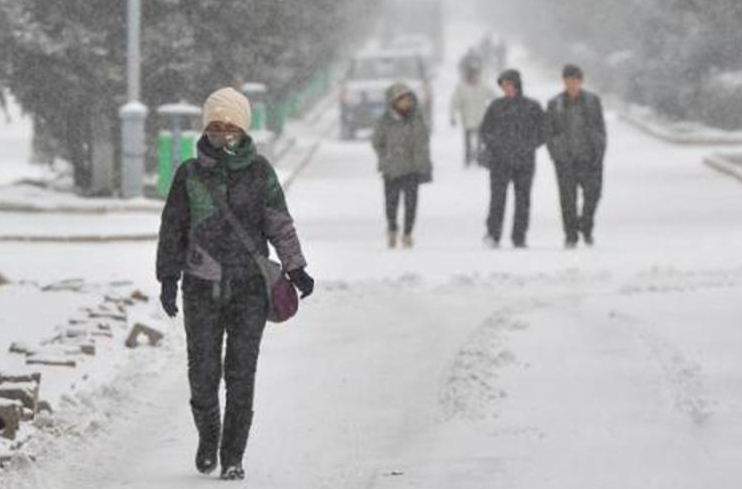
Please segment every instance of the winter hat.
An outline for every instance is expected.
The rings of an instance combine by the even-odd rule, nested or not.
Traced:
[[[216,91],[209,96],[204,105],[203,110],[203,124],[204,130],[212,122],[219,122],[231,124],[241,129],[247,134],[251,126],[251,108],[250,103],[246,96],[231,87],[227,87]]]
[[[502,86],[503,82],[507,80],[513,83],[516,87],[519,93],[523,94],[523,87],[522,78],[520,72],[516,70],[507,70],[499,76],[497,81],[499,86]]]
[[[563,69],[562,75],[563,79],[573,78],[581,80],[585,79],[584,78],[584,74],[581,68],[577,66],[572,64],[567,64]]]

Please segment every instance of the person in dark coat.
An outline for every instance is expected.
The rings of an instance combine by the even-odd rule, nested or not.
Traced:
[[[499,77],[498,82],[506,96],[496,99],[489,107],[480,128],[480,140],[484,146],[481,164],[487,167],[490,171],[491,195],[490,208],[487,224],[488,233],[484,240],[491,246],[498,247],[500,243],[508,188],[512,182],[515,193],[515,217],[511,238],[515,248],[525,248],[527,244],[527,233],[529,225],[531,189],[535,171],[536,151],[544,142],[544,113],[539,103],[524,96],[522,80],[519,71],[507,70]]]
[[[226,88],[212,94],[203,106],[204,134],[198,142],[198,157],[179,165],[162,214],[157,254],[156,275],[162,285],[161,304],[171,318],[177,315],[178,282],[182,279],[182,286],[192,412],[199,436],[195,467],[202,473],[210,473],[217,467],[217,450],[222,467],[221,479],[244,479],[242,461],[252,421],[256,369],[261,340],[267,319],[268,304],[264,280],[254,260],[211,196],[209,187],[223,192],[235,215],[264,255],[269,255],[268,242],[274,247],[293,284],[306,296],[312,293],[315,281],[304,271],[307,264],[278,179],[270,163],[258,153],[248,133],[250,126],[250,106],[248,100],[234,89]],[[223,375],[226,385],[226,404],[223,421],[220,414],[219,385]],[[226,354],[223,359],[223,340],[226,335]]]
[[[562,70],[566,90],[549,101],[547,115],[547,141],[549,151],[555,165],[559,188],[564,230],[566,236],[565,245],[568,249],[576,248],[581,233],[586,244],[590,246],[594,244],[593,232],[595,215],[602,192],[604,157],[607,145],[607,136],[600,97],[583,89],[584,74],[578,66],[568,65]],[[582,194],[582,210],[578,212],[578,193],[581,188]]]

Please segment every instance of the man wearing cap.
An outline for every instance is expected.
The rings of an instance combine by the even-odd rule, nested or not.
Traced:
[[[559,188],[566,248],[573,249],[578,245],[580,233],[588,247],[595,243],[593,233],[595,215],[602,192],[603,166],[607,143],[607,137],[601,101],[599,97],[583,88],[584,74],[578,66],[568,65],[563,68],[564,91],[549,102],[547,113],[547,141],[549,152],[555,165]],[[578,211],[578,198],[579,188],[582,192],[582,210]]]
[[[515,70],[507,70],[499,77],[498,82],[505,95],[492,102],[486,113],[480,129],[480,139],[484,146],[480,163],[490,169],[491,198],[485,242],[488,246],[499,247],[501,237],[508,187],[513,184],[515,195],[515,215],[511,239],[515,248],[526,248],[530,214],[531,189],[535,171],[536,149],[543,144],[543,134],[544,112],[538,102],[524,96],[521,74]]]
[[[279,181],[270,163],[258,153],[250,135],[250,104],[246,97],[232,88],[224,88],[213,93],[206,102],[203,111],[204,133],[197,145],[198,157],[179,165],[163,211],[157,252],[156,275],[162,285],[161,302],[166,313],[173,318],[178,313],[177,302],[178,282],[182,279],[182,286],[192,412],[199,436],[196,463],[197,471],[207,474],[216,469],[218,451],[222,479],[244,479],[243,457],[253,417],[253,404],[256,369],[261,340],[267,317],[267,296],[263,277],[255,261],[217,203],[212,198],[212,191],[222,191],[235,217],[257,245],[260,253],[268,256],[270,242],[295,287],[306,297],[312,293],[315,281],[304,271],[307,264]],[[223,375],[226,385],[226,403],[223,421],[220,414],[219,387]],[[226,335],[226,353],[223,359],[223,342]]]

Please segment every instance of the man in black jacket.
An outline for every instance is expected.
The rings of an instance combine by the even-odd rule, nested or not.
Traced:
[[[562,72],[566,90],[549,102],[547,116],[547,139],[549,151],[555,165],[559,187],[564,229],[566,237],[565,246],[569,249],[576,248],[581,231],[586,245],[593,245],[594,218],[602,192],[603,164],[607,143],[606,130],[601,102],[599,97],[583,89],[583,72],[578,66],[567,65]],[[583,204],[581,215],[577,211],[578,188],[582,188]]]
[[[530,198],[532,183],[535,171],[536,149],[544,143],[544,113],[539,103],[524,96],[522,80],[519,71],[508,70],[499,77],[498,83],[506,96],[495,100],[488,109],[480,129],[480,140],[484,146],[481,163],[490,170],[491,192],[490,212],[487,222],[488,233],[484,240],[491,246],[498,247],[500,242],[508,187],[512,181],[515,192],[515,217],[511,238],[515,248],[525,248],[530,214]]]

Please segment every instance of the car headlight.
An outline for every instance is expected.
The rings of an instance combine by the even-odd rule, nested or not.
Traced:
[[[362,95],[360,92],[352,91],[346,91],[343,95],[343,103],[347,105],[358,105],[362,100]]]

